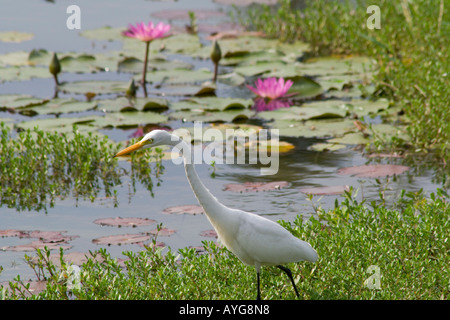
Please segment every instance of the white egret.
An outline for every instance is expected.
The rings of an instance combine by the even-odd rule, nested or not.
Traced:
[[[195,195],[223,244],[244,263],[255,267],[257,274],[257,299],[261,299],[260,290],[260,272],[261,266],[276,266],[285,272],[288,276],[298,298],[299,294],[290,269],[281,265],[283,264],[305,260],[306,261],[315,262],[318,258],[317,252],[312,248],[310,244],[297,238],[279,224],[268,219],[255,214],[236,209],[228,208],[217,200],[203,184],[195,170],[190,146],[180,138],[162,130],[154,130],[145,135],[141,140],[117,153],[116,157],[128,154],[136,150],[164,145],[176,146],[183,151],[185,171],[191,187]]]

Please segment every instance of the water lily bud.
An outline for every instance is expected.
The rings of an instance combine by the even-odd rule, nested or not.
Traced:
[[[49,66],[49,70],[51,74],[55,76],[61,72],[61,66],[58,58],[56,53],[53,53],[53,56]]]
[[[130,82],[130,83],[126,91],[126,95],[129,97],[135,97],[136,95],[136,88],[135,83],[133,78]]]
[[[221,50],[219,45],[217,41],[215,40],[213,44],[211,54],[210,56],[212,61],[216,64],[221,60],[222,56]]]

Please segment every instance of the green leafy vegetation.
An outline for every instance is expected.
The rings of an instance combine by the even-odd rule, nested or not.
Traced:
[[[0,187],[1,204],[19,210],[46,210],[48,206],[53,207],[56,200],[71,197],[77,201],[81,199],[88,199],[92,201],[102,192],[105,197],[116,198],[116,192],[113,188],[121,183],[120,178],[124,175],[130,175],[134,185],[139,180],[150,192],[153,186],[152,177],[152,168],[149,161],[161,160],[161,150],[144,154],[136,155],[131,158],[131,172],[118,170],[117,159],[113,158],[121,146],[113,143],[105,137],[100,137],[90,133],[84,134],[74,125],[72,134],[52,132],[46,132],[37,128],[24,130],[12,138],[10,129],[0,122],[1,135],[0,139],[0,170],[1,174]],[[162,173],[162,166],[160,161],[156,161],[156,174]]]
[[[366,11],[371,3],[364,0],[350,1],[308,1],[306,7],[300,11],[292,9],[290,0],[281,0],[278,7],[260,6],[238,11],[237,19],[248,28],[265,32],[270,37],[275,37],[290,42],[298,40],[308,43],[310,47],[308,54],[312,56],[336,55],[365,55],[375,60],[377,70],[374,76],[376,88],[372,95],[386,97],[395,103],[396,115],[403,114],[407,117],[401,121],[407,125],[408,141],[396,136],[386,139],[379,139],[375,145],[376,149],[405,149],[420,154],[435,154],[439,160],[439,166],[445,166],[449,163],[450,119],[449,107],[450,95],[448,76],[450,58],[448,54],[450,29],[448,7],[444,7],[444,1],[430,0],[404,1],[378,1],[376,5],[380,8],[381,28],[372,30],[367,27],[366,22],[370,15]]]
[[[306,221],[300,216],[292,223],[284,221],[279,222],[297,237],[308,241],[318,249],[319,259],[315,264],[305,262],[290,264],[302,299],[450,299],[450,276],[448,267],[450,214],[449,199],[443,190],[439,190],[428,199],[421,193],[403,193],[393,208],[386,208],[383,202],[359,203],[355,200],[355,195],[347,191],[345,200],[328,211],[314,205],[315,215]],[[64,258],[63,249],[56,262],[51,259],[49,250],[38,250],[37,258],[26,257],[38,280],[47,284],[41,293],[31,293],[30,284],[18,278],[3,287],[4,296],[8,299],[226,299],[254,299],[256,290],[256,275],[253,268],[244,265],[226,249],[211,242],[204,242],[204,250],[200,254],[193,248],[180,249],[176,254],[170,250],[166,253],[152,245],[139,253],[123,252],[127,258],[123,263],[114,258],[104,249],[87,254],[88,260],[80,266],[77,283],[70,275],[70,264]],[[280,270],[274,267],[264,267],[262,271],[262,299],[292,299],[296,298],[288,279]],[[378,268],[379,282],[371,282],[374,275],[371,265]]]

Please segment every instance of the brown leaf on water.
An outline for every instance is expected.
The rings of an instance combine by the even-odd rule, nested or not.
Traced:
[[[300,190],[302,193],[316,195],[335,195],[342,194],[346,191],[349,191],[349,187],[345,185],[339,185],[337,186],[327,186],[321,187],[301,188]]]
[[[135,244],[150,240],[150,236],[143,234],[124,234],[122,235],[114,235],[97,238],[92,240],[93,243],[100,245],[110,245]]]
[[[167,208],[163,210],[163,213],[168,214],[190,214],[194,215],[199,214],[203,214],[204,212],[203,208],[201,206],[197,205],[183,205],[179,206],[175,206]]]
[[[7,229],[5,230],[0,230],[0,237],[20,237],[23,233],[22,231],[13,229]]]
[[[175,233],[176,231],[172,229],[166,228],[162,228],[160,229],[155,229],[148,232],[148,234],[150,234],[160,236],[169,236]]]
[[[387,176],[398,175],[410,169],[410,167],[398,165],[380,164],[375,165],[366,165],[351,167],[342,168],[338,170],[338,174],[345,175],[350,175],[358,177],[374,178]]]
[[[205,230],[207,231],[202,231],[200,234],[200,236],[205,237],[218,238],[218,236],[215,230]]]
[[[289,183],[285,181],[276,181],[272,182],[266,182],[268,183],[260,182],[247,182],[239,184],[229,184],[225,185],[225,191],[241,192],[253,192],[273,190],[278,190],[289,185]]]
[[[71,248],[71,246],[62,246],[56,243],[48,242],[44,242],[40,240],[35,240],[30,243],[22,245],[12,246],[2,248],[3,250],[10,251],[20,252],[27,251],[34,251],[37,249],[44,249],[46,246],[49,250],[53,250],[57,249],[62,248],[65,250]]]
[[[155,223],[156,223],[156,220],[154,220],[146,218],[132,218],[134,217],[126,218],[116,217],[114,218],[110,218],[98,219],[94,221],[94,223],[102,225],[120,227],[134,227],[148,225]]]

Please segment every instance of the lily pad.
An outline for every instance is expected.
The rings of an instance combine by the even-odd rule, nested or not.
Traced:
[[[150,123],[155,124],[163,123],[168,120],[167,116],[162,115],[151,111],[145,112],[140,111],[136,112],[132,112],[108,113],[101,117],[96,117],[91,124],[95,126],[105,128],[109,127],[124,128],[136,127],[136,126]]]
[[[80,93],[84,94],[89,92],[97,94],[117,93],[121,92],[125,92],[128,86],[128,83],[120,81],[108,81],[105,80],[101,81],[86,81],[70,82],[64,83],[60,86],[60,90],[67,93]]]
[[[342,144],[336,143],[317,143],[312,145],[307,149],[320,152],[329,151],[334,151],[346,148],[346,146]]]
[[[119,112],[142,111],[163,111],[169,109],[169,103],[167,99],[157,98],[144,98],[140,97],[132,99],[130,99],[123,97],[119,97],[114,99],[108,99],[98,100],[98,108],[104,112]]]
[[[275,110],[269,111],[263,111],[258,113],[258,117],[268,120],[294,120],[298,121],[302,120],[319,119],[344,118],[347,114],[347,107],[340,101],[336,102],[330,101],[318,101],[320,102],[304,103],[301,107],[295,106],[287,108],[280,108]]]
[[[31,251],[35,252],[38,249],[42,249],[46,248],[49,250],[60,250],[60,248],[64,249],[65,250],[69,249],[73,246],[61,245],[57,243],[50,243],[39,240],[35,240],[37,241],[33,241],[30,243],[21,245],[11,246],[3,248],[2,247],[3,250],[12,251],[18,252]]]
[[[336,143],[347,144],[351,145],[366,144],[370,142],[370,141],[364,134],[360,132],[355,132],[357,133],[350,133],[343,135],[345,136],[335,138],[328,140],[326,140],[330,143]]]
[[[160,70],[149,72],[147,74],[147,81],[158,85],[169,84],[171,85],[176,84],[180,84],[197,83],[211,80],[213,77],[212,71],[205,69],[192,70],[188,69],[172,69],[170,70]]]
[[[101,135],[95,131],[99,128],[89,125],[94,122],[97,117],[91,116],[85,116],[83,117],[57,118],[39,119],[21,122],[16,124],[18,128],[21,128],[22,130],[33,129],[35,126],[44,131],[61,133],[72,134],[74,126],[77,125],[79,132],[92,132],[98,135]]]
[[[173,110],[199,110],[206,111],[224,111],[239,110],[248,109],[253,103],[251,99],[231,98],[209,97],[205,97],[203,98],[190,98],[177,102],[173,103],[170,108]]]
[[[410,167],[406,166],[387,164],[378,164],[374,165],[365,165],[352,167],[342,168],[338,170],[338,174],[345,175],[350,175],[358,177],[363,177],[372,178],[383,177],[387,176],[398,175],[410,169]]]
[[[317,82],[307,77],[299,76],[293,77],[287,77],[286,80],[292,80],[293,84],[286,94],[290,95],[293,94],[297,98],[309,98],[314,97],[321,94],[323,90],[322,86]]]
[[[104,245],[118,245],[135,244],[150,240],[151,237],[149,235],[141,234],[125,234],[121,235],[114,235],[97,238],[92,240],[93,244]]]
[[[373,66],[372,61],[369,59],[371,58],[354,56],[355,57],[339,57],[332,56],[328,57],[313,58],[303,63],[301,63],[300,68],[303,74],[307,74],[313,76],[342,75],[343,74],[359,74],[370,73]]]
[[[1,73],[0,83],[8,81],[20,81],[29,80],[33,78],[51,78],[52,76],[47,68],[43,67],[19,66],[13,66],[9,67],[0,67],[0,75]]]
[[[79,35],[85,38],[93,40],[104,40],[108,41],[119,40],[123,39],[124,37],[122,34],[122,32],[126,31],[126,27],[115,27],[105,26],[100,28],[94,29],[84,30],[79,33]]]
[[[203,237],[214,238],[218,238],[218,235],[216,231],[212,229],[211,230],[207,230],[200,232],[200,234],[199,235]]]
[[[269,62],[259,62],[253,65],[249,65],[237,66],[234,70],[234,72],[241,75],[246,77],[262,75],[268,73],[266,74],[272,73],[266,76],[280,76],[284,77],[289,76],[294,76],[298,74],[292,66],[285,63],[281,61],[271,61]]]
[[[254,192],[274,190],[278,190],[285,187],[289,186],[289,183],[285,181],[275,181],[273,182],[266,182],[268,183],[260,182],[248,182],[236,184],[229,184],[225,185],[225,191],[230,191],[243,193],[244,192]]]
[[[80,112],[89,110],[93,109],[97,106],[97,102],[95,101],[88,102],[84,101],[79,101],[74,99],[60,98],[56,98],[39,105],[30,107],[22,108],[20,112],[26,112],[33,111],[37,114],[56,114],[67,113]]]
[[[213,1],[220,4],[229,5],[244,6],[248,6],[255,3],[258,4],[272,5],[276,5],[278,1],[279,0],[215,0]]]
[[[245,83],[245,77],[242,76],[234,72],[231,73],[218,75],[217,80],[221,83],[231,86],[239,86]]]
[[[168,214],[190,214],[192,215],[201,214],[205,213],[202,207],[197,205],[182,205],[180,206],[176,206],[167,208],[163,210],[163,213]]]
[[[349,187],[345,185],[339,185],[337,186],[327,186],[319,187],[301,188],[300,190],[302,193],[314,195],[337,195],[342,194],[346,191],[349,191]]]
[[[25,51],[20,51],[16,52],[10,52],[3,54],[0,55],[0,66],[27,66],[30,64],[28,59],[29,53]],[[3,73],[2,76],[3,78]]]
[[[164,70],[181,69],[190,70],[194,67],[191,64],[177,60],[168,60],[162,57],[158,57],[149,59],[148,63],[147,70]],[[143,60],[133,57],[126,57],[118,62],[118,71],[123,72],[138,73],[142,73],[143,65]]]
[[[3,31],[1,32],[0,33],[0,42],[19,43],[25,41],[30,40],[35,36],[31,33],[15,31]]]
[[[155,12],[150,15],[159,19],[176,20],[189,20],[190,18],[189,12],[193,12],[195,14],[195,18],[199,20],[204,19],[215,19],[221,17],[226,17],[226,14],[224,12],[209,10],[196,9],[194,10],[167,10]]]
[[[182,111],[177,111],[169,114],[169,117],[174,120],[182,120],[183,122],[190,121],[215,122],[225,122],[242,123],[247,121],[254,113],[248,109],[239,110],[215,111],[207,111],[200,109],[192,109],[194,110]]]
[[[98,219],[93,222],[95,223],[104,226],[126,227],[133,227],[149,225],[155,223],[156,223],[156,221],[151,219],[145,218],[128,218],[117,217],[113,218],[110,218]]]
[[[270,124],[271,128],[279,129],[279,136],[300,137],[318,137],[316,138],[333,137],[343,135],[349,132],[354,132],[356,129],[352,120],[348,119],[337,120],[331,119],[326,119],[322,120],[309,120],[304,122],[285,120],[277,120],[271,123]]]
[[[7,95],[0,95],[0,110],[3,109],[18,109],[35,106],[41,105],[49,101],[48,99],[38,98],[28,95],[5,94]]]
[[[166,228],[162,228],[158,229],[151,230],[147,233],[154,235],[161,236],[169,236],[173,235],[176,231],[172,229]]]

